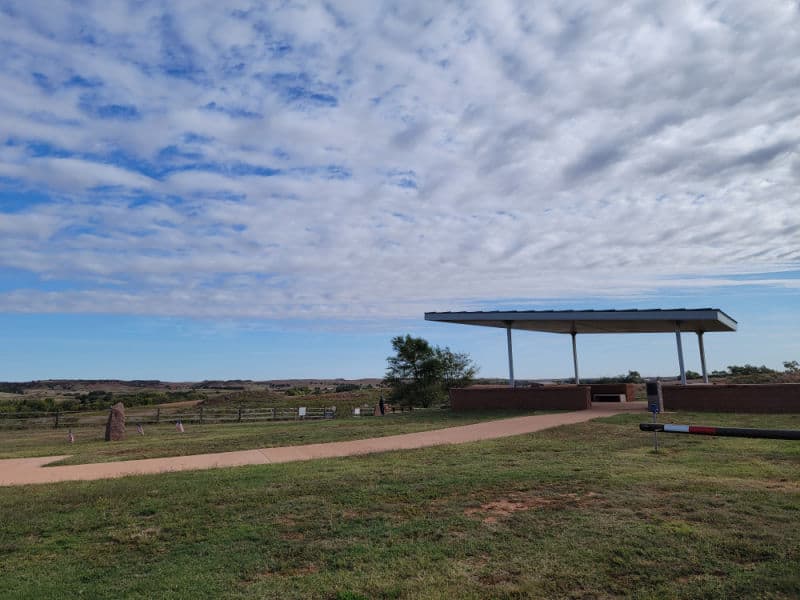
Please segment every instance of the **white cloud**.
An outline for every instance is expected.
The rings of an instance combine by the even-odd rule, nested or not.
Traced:
[[[45,12],[26,2],[0,11],[4,37],[0,77],[0,192],[49,194],[50,199],[0,213],[0,264],[69,283],[70,291],[14,290],[0,295],[0,309],[269,317],[418,316],[424,310],[465,307],[508,298],[638,297],[664,290],[749,285],[796,288],[798,278],[740,275],[800,270],[800,221],[796,192],[800,176],[800,119],[795,98],[800,66],[800,17],[794,3],[550,4],[501,1],[475,5],[345,3],[332,9],[320,3],[279,7],[269,3],[95,4],[79,11],[69,3],[51,2]]]

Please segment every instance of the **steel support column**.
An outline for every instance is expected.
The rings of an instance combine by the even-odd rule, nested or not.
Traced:
[[[577,335],[575,331],[571,332],[572,344],[573,359],[574,371],[574,380],[575,384],[580,384],[579,374],[577,354],[576,335]]]
[[[676,320],[676,330],[675,330],[677,346],[679,363],[681,384],[686,386],[686,377],[682,344],[681,337],[680,322]]]
[[[705,354],[704,350],[703,331],[698,331],[697,333],[700,357],[701,361],[702,373],[704,383],[709,383],[707,371]]]
[[[507,349],[508,353],[509,375],[509,386],[513,388],[515,384],[514,375],[513,359],[512,338],[511,327],[512,321],[506,322],[507,328]]]

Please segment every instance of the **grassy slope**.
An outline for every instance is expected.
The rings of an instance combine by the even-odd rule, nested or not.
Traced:
[[[96,597],[181,598],[213,597],[310,598],[429,598],[602,597],[629,595],[645,598],[686,597],[798,597],[800,588],[800,445],[790,442],[662,435],[664,451],[655,456],[650,449],[651,436],[637,431],[638,415],[627,415],[516,438],[363,457],[56,485],[0,488],[0,579],[4,595],[16,598]],[[798,424],[798,417],[706,415],[675,420],[784,427]]]
[[[270,407],[304,406],[311,407],[325,407],[336,406],[340,412],[347,412],[354,407],[365,405],[376,405],[381,394],[388,397],[388,390],[377,388],[367,388],[343,392],[333,392],[311,393],[303,395],[291,396],[282,391],[266,390],[250,390],[219,394],[215,397],[211,397],[203,403],[209,407],[221,407],[234,408],[238,406],[263,408]]]
[[[390,414],[385,417],[341,418],[323,421],[266,422],[233,424],[186,424],[184,434],[179,434],[171,424],[145,426],[145,436],[137,435],[135,425],[129,421],[126,441],[107,443],[103,440],[104,430],[102,426],[74,428],[75,444],[67,444],[67,429],[37,429],[0,431],[0,458],[11,458],[71,454],[71,458],[55,464],[76,464],[195,454],[201,453],[339,441],[414,432],[468,424],[486,420],[521,415],[520,411],[500,411],[456,414],[436,409]]]

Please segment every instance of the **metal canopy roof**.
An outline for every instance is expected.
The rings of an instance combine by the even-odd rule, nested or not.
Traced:
[[[737,322],[721,310],[714,308],[699,308],[701,309],[598,310],[492,311],[434,312],[425,313],[425,320],[512,329],[569,334],[614,333],[659,333],[680,331],[705,332],[736,331]]]

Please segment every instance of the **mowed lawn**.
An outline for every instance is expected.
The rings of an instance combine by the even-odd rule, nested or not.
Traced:
[[[350,417],[327,420],[266,421],[251,423],[184,424],[184,433],[177,432],[173,423],[144,426],[144,436],[137,433],[135,420],[128,420],[125,440],[109,443],[104,441],[104,426],[72,428],[75,443],[68,443],[68,429],[47,428],[12,430],[0,430],[0,459],[70,454],[69,458],[51,464],[79,464],[172,456],[341,441],[424,431],[528,414],[544,414],[544,412],[497,411],[466,413],[453,413],[448,410],[426,409],[387,415],[383,417]]]
[[[652,434],[639,433],[637,423],[648,415],[622,415],[598,421],[492,441],[340,459],[0,489],[0,596],[12,598],[378,598],[584,598],[630,596],[645,598],[795,598],[800,596],[800,443],[661,434],[662,453],[652,453]],[[799,428],[799,416],[670,415],[672,421],[706,424]]]

